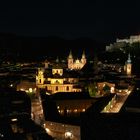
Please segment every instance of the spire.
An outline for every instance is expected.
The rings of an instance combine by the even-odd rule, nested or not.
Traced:
[[[131,63],[131,57],[129,52],[128,57],[127,63]]]
[[[69,59],[73,59],[72,52],[71,50],[68,57]]]
[[[56,63],[59,63],[59,59],[57,55]]]
[[[84,52],[83,50],[82,59],[85,59],[86,58],[85,54],[85,50]]]

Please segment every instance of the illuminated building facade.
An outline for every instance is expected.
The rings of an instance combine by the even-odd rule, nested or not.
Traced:
[[[86,57],[84,52],[83,51],[82,57],[83,58],[74,60],[71,50],[68,57],[68,69],[75,70],[79,70],[83,68],[83,67],[86,63],[87,62]]]
[[[23,80],[21,81],[20,82],[17,86],[16,90],[19,91],[25,91],[27,93],[36,93],[37,92],[36,89],[37,91],[35,82],[31,82],[27,80]]]
[[[38,88],[42,88],[47,90],[45,91],[49,91],[47,92],[54,94],[52,93],[63,92],[81,92],[81,88],[77,88],[75,87],[78,83],[79,79],[74,77],[73,76],[68,74],[66,76],[63,70],[63,68],[58,67],[60,66],[56,66],[53,68],[52,69],[48,75],[46,73],[45,75],[45,70],[43,69],[38,69],[38,71],[36,77],[36,84]]]

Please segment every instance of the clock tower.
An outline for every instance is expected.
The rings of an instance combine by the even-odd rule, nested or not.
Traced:
[[[130,55],[129,53],[128,58],[128,59],[126,63],[126,73],[127,75],[131,75],[132,69],[132,65]]]

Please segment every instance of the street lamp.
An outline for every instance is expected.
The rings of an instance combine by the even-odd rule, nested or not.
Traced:
[[[67,131],[66,133],[65,131],[65,138],[68,139],[72,139],[73,137],[73,136],[72,132]]]

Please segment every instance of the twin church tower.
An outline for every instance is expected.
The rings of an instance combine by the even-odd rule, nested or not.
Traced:
[[[74,70],[78,70],[82,69],[85,64],[86,64],[87,61],[84,50],[81,58],[82,59],[78,59],[74,60],[71,50],[68,57],[68,69]]]

